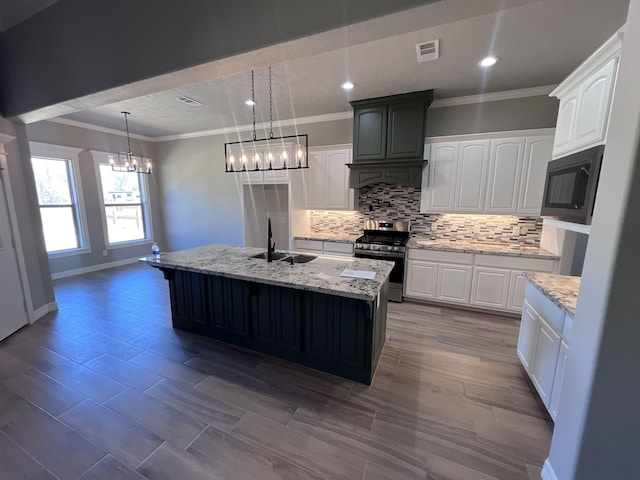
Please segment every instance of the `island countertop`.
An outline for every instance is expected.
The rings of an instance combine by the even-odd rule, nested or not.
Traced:
[[[163,253],[156,257],[149,256],[139,259],[155,267],[188,271],[292,288],[352,298],[374,301],[388,278],[395,263],[388,261],[350,257],[340,258],[320,256],[310,262],[291,265],[286,261],[274,261],[270,263],[263,259],[255,259],[250,256],[264,252],[265,248],[237,247],[225,245],[210,245],[182,251]],[[340,276],[344,269],[372,271],[376,272],[374,280],[344,277]]]

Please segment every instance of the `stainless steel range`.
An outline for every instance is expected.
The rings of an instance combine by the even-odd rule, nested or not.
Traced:
[[[394,261],[395,265],[390,276],[389,301],[402,302],[403,296],[403,284],[404,278],[406,245],[409,238],[410,226],[409,222],[373,221],[368,219],[364,226],[364,235],[355,240],[355,256],[362,258],[382,259]]]

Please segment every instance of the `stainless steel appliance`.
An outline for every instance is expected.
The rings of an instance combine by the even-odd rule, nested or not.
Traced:
[[[403,296],[403,284],[404,278],[406,245],[409,238],[410,226],[409,222],[373,221],[368,219],[364,226],[364,235],[355,240],[355,256],[361,258],[383,259],[395,262],[395,265],[390,275],[389,301],[402,302]]]
[[[602,145],[551,161],[548,165],[541,215],[575,223],[591,224],[600,170],[604,149]]]

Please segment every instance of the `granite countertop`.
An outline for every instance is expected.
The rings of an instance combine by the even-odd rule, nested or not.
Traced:
[[[469,253],[492,254],[497,255],[552,259],[559,259],[560,257],[545,250],[538,247],[519,244],[517,249],[509,246],[513,244],[503,243],[479,241],[460,241],[438,240],[429,240],[428,238],[414,237],[408,241],[407,247],[412,248]]]
[[[250,256],[266,251],[260,248],[247,248],[222,245],[211,245],[177,252],[162,253],[157,257],[149,256],[139,259],[155,267],[165,267],[262,283],[371,301],[375,300],[394,266],[394,262],[351,257],[337,258],[320,255],[311,262],[291,265],[286,261],[274,261],[270,263],[263,259],[255,259]],[[340,275],[344,269],[375,271],[376,275],[373,280],[342,277]]]
[[[354,243],[355,241],[360,235],[357,235],[345,233],[309,233],[302,235],[297,235],[292,238],[296,239],[305,240],[328,241],[343,243]]]
[[[581,282],[581,277],[532,272],[525,272],[526,276],[536,288],[566,312],[572,315],[575,315],[576,302]]]

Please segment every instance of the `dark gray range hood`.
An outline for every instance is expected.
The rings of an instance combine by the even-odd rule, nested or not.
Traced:
[[[420,187],[424,160],[424,144],[427,109],[433,98],[433,90],[429,90],[351,102],[354,109],[353,163],[349,165],[350,171],[350,188],[358,188],[375,183],[383,182]]]

